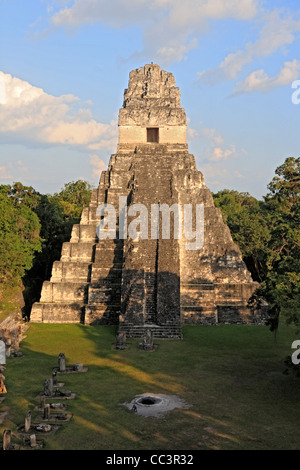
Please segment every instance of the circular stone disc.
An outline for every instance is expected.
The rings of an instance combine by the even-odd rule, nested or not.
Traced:
[[[183,400],[176,396],[172,396],[160,394],[149,393],[145,393],[135,397],[130,403],[125,403],[125,406],[130,410],[135,412],[140,415],[145,416],[158,416],[162,414],[170,411],[176,408],[188,408],[189,406]]]

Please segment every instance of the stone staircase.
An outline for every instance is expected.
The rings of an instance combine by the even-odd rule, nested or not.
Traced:
[[[181,327],[177,325],[165,325],[161,326],[156,324],[148,323],[143,325],[125,324],[120,323],[119,328],[119,332],[125,332],[127,338],[140,338],[144,337],[147,330],[151,329],[153,336],[153,338],[158,339],[182,339]]]

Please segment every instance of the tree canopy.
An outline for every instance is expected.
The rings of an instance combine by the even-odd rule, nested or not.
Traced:
[[[41,194],[29,186],[25,186],[20,182],[9,185],[0,185],[0,283],[20,283],[22,279],[25,288],[24,296],[28,314],[32,303],[39,298],[43,281],[49,279],[53,262],[60,258],[62,243],[69,240],[73,224],[79,222],[83,206],[88,204],[91,196],[91,185],[87,182],[80,180],[76,182],[67,183],[60,192],[53,195]]]
[[[268,186],[269,191],[262,201],[258,201],[247,193],[239,193],[235,191],[223,190],[214,195],[215,204],[221,209],[223,217],[231,231],[233,238],[240,247],[245,261],[255,280],[260,281],[260,286],[252,300],[258,303],[264,300],[269,304],[270,324],[272,329],[277,329],[280,315],[288,322],[300,326],[300,204],[299,200],[300,192],[300,158],[288,157],[283,164],[276,169],[274,177]]]
[[[15,284],[20,282],[26,271],[32,267],[34,253],[41,250],[41,245],[40,230],[41,226],[37,215],[31,208],[25,205],[16,197],[8,197],[6,191],[6,187],[0,186],[0,283],[7,282],[11,284]]]

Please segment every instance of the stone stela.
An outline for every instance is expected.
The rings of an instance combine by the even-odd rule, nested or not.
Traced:
[[[247,305],[249,299],[258,286],[251,278],[238,247],[233,241],[228,226],[224,224],[220,210],[215,207],[211,192],[206,186],[202,173],[197,170],[194,156],[189,153],[186,137],[187,120],[185,111],[181,106],[181,96],[173,75],[163,70],[157,64],[150,64],[130,72],[128,88],[124,92],[123,106],[119,113],[119,140],[116,153],[111,155],[107,171],[102,172],[98,188],[93,190],[90,205],[83,209],[80,223],[73,226],[70,242],[63,243],[60,261],[54,261],[51,279],[43,284],[40,301],[33,305],[30,321],[49,323],[80,323],[98,325],[116,324],[127,337],[142,338],[150,327],[154,338],[181,338],[181,324],[196,324],[213,325],[223,323],[238,323],[255,324],[263,323],[262,312],[249,309]],[[200,250],[187,251],[185,238],[175,239],[171,220],[170,239],[165,239],[160,235],[155,239],[130,238],[122,239],[118,237],[118,225],[115,239],[98,239],[96,230],[101,218],[96,213],[100,204],[111,204],[117,209],[117,222],[119,217],[118,208],[119,197],[127,197],[127,205],[142,204],[150,210],[152,204],[204,205],[204,245]]]

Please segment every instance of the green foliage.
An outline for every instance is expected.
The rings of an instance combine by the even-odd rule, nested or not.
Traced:
[[[83,207],[88,205],[90,201],[91,195],[92,186],[86,181],[78,180],[78,181],[65,184],[64,188],[58,193],[55,193],[52,199],[60,205],[63,210],[65,220],[73,220],[80,219],[81,214]]]
[[[259,306],[264,299],[269,304],[270,324],[272,331],[277,329],[280,316],[283,316],[288,323],[292,323],[300,327],[300,206],[299,198],[300,194],[300,158],[290,158],[286,159],[284,163],[276,169],[275,176],[268,186],[269,193],[265,196],[263,201],[258,201],[247,193],[225,190],[214,195],[215,204],[221,209],[224,220],[230,228],[233,238],[240,248],[246,263],[252,274],[254,279],[260,281],[260,286],[250,302]]]
[[[40,223],[38,218],[31,208],[26,206],[16,197],[10,197],[7,193],[7,187],[0,186],[0,283],[18,284],[26,271],[32,267],[34,253],[41,250],[41,240],[39,235],[40,229]]]
[[[268,215],[263,206],[262,203],[247,193],[240,193],[236,191],[224,190],[214,194],[214,201],[216,206],[220,208],[224,220],[229,227],[233,238],[240,248],[247,266],[251,272],[254,279],[260,282],[266,274],[266,269],[267,247],[270,235]]]
[[[300,210],[299,200],[300,192],[300,158],[291,158],[286,159],[283,165],[277,168],[276,175],[268,186],[269,192],[265,198],[265,206],[270,216],[272,223],[270,230],[270,240],[268,246],[268,258],[267,262],[268,272],[266,278],[260,287],[258,294],[266,299],[270,306],[274,327],[278,324],[280,313],[284,316],[287,322],[300,326]]]
[[[0,188],[1,194],[5,195],[12,201],[15,206],[20,206],[20,205],[28,207],[30,209],[34,210],[37,206],[39,202],[40,194],[34,190],[34,188],[26,186],[19,182],[15,182],[12,186],[8,185],[1,185]]]
[[[91,184],[80,180],[65,185],[61,192],[53,195],[42,195],[33,189],[18,182],[11,185],[0,185],[0,273],[0,282],[11,282],[19,283],[22,278],[25,287],[24,296],[26,304],[25,311],[29,315],[33,301],[38,300],[43,281],[50,278],[53,262],[59,259],[63,242],[69,241],[73,224],[79,222],[83,206],[88,204],[91,196]]]

